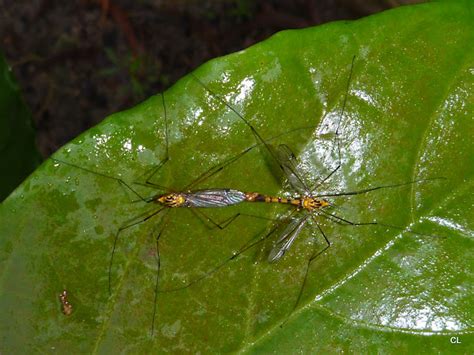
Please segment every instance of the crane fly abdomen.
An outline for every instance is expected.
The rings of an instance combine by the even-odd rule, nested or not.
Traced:
[[[208,189],[202,190],[184,193],[170,193],[159,196],[154,200],[158,203],[171,208],[178,207],[209,208],[224,207],[237,204],[241,202],[245,201],[245,193],[232,189]]]
[[[248,202],[259,202],[272,203],[289,204],[299,207],[297,208],[305,209],[309,211],[326,207],[331,205],[328,201],[309,196],[303,197],[289,198],[270,196],[261,194],[259,193],[254,192],[250,193],[245,193],[245,200]]]

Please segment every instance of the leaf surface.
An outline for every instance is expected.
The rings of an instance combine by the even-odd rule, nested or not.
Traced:
[[[221,231],[189,209],[170,209],[120,233],[111,269],[111,295],[108,290],[110,260],[115,236],[120,227],[143,213],[157,211],[159,206],[141,201],[115,180],[82,169],[118,177],[147,197],[163,192],[139,185],[166,156],[164,107],[158,95],[129,110],[113,115],[57,152],[56,158],[83,168],[47,161],[1,205],[0,243],[1,303],[0,329],[2,349],[13,351],[26,348],[38,351],[65,350],[80,352],[196,352],[227,351],[279,353],[353,351],[468,351],[473,339],[473,178],[472,143],[474,100],[473,7],[467,3],[437,3],[405,7],[353,22],[339,22],[305,30],[285,31],[249,49],[206,63],[193,74],[212,91],[234,107],[270,145],[287,144],[296,155],[300,174],[311,184],[324,177],[338,165],[338,154],[334,133],[339,125],[341,167],[318,192],[346,191],[436,177],[445,179],[331,199],[336,208],[331,212],[351,222],[380,222],[380,226],[344,226],[317,215],[306,227],[280,262],[270,264],[265,261],[276,235],[211,272],[247,244],[269,232],[275,224],[267,219],[285,219],[291,207],[248,203],[222,209],[207,209],[203,212],[217,222],[243,214]],[[165,92],[170,159],[151,180],[172,190],[180,191],[207,170],[256,144],[249,126],[190,75]],[[272,194],[285,194],[288,186],[280,181],[270,154],[260,145],[194,188],[228,188]],[[326,246],[315,224],[319,225],[333,245],[311,263],[299,303],[293,312],[311,255]],[[74,313],[70,316],[62,315],[58,294],[67,288]],[[356,56],[344,114],[342,108],[353,55]],[[158,235],[160,266],[158,294],[155,301]],[[213,274],[177,292],[163,292],[191,283],[209,273]],[[450,344],[452,336],[458,336],[462,344]]]

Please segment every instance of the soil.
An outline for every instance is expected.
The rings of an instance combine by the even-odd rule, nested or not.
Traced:
[[[38,148],[44,159],[78,134],[101,121],[105,116],[132,106],[167,88],[180,78],[209,59],[240,50],[262,40],[283,29],[310,27],[331,21],[358,18],[412,1],[382,0],[285,0],[275,1],[227,0],[204,1],[186,0],[144,0],[140,1],[114,0],[78,0],[74,1],[32,0],[26,1],[0,0],[0,32],[1,48],[13,69],[27,103],[31,110],[36,128]]]

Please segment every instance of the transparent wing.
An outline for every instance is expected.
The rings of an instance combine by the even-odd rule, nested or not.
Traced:
[[[296,238],[298,236],[305,225],[310,215],[307,214],[299,218],[291,220],[281,234],[275,245],[269,254],[268,259],[269,262],[275,262],[282,258],[286,252],[291,246]]]
[[[245,200],[245,193],[237,190],[229,189],[208,189],[206,190],[200,190],[191,192],[184,194],[186,201],[185,205],[188,207],[206,208],[223,207],[231,205],[237,204]]]
[[[280,166],[288,180],[293,189],[302,195],[308,194],[310,190],[304,182],[301,176],[297,172],[297,163],[295,155],[287,145],[281,143],[275,150],[275,154]]]

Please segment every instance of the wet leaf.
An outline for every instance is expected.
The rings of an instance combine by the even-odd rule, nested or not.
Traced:
[[[379,222],[378,226],[345,226],[316,215],[280,262],[270,264],[265,261],[276,235],[215,270],[241,248],[275,227],[269,219],[284,219],[292,208],[248,203],[222,209],[207,209],[202,212],[219,222],[239,213],[243,214],[222,231],[189,209],[166,209],[143,223],[120,232],[111,269],[111,295],[108,290],[110,260],[115,236],[120,227],[143,213],[158,211],[159,205],[143,202],[117,181],[91,172],[98,172],[119,178],[148,198],[162,191],[139,185],[166,156],[165,114],[160,95],[127,111],[115,114],[56,153],[56,158],[84,169],[49,160],[1,205],[1,340],[3,350],[32,349],[42,351],[74,349],[79,352],[196,352],[226,351],[282,353],[355,350],[370,351],[466,351],[472,341],[473,225],[472,212],[473,50],[472,8],[469,3],[436,3],[402,8],[353,22],[339,22],[311,29],[283,32],[247,50],[209,62],[193,73],[214,93],[236,108],[270,145],[287,144],[298,159],[298,171],[310,185],[329,174],[339,163],[334,132],[339,125],[341,167],[317,192],[350,191],[376,186],[437,177],[446,178],[363,194],[330,199],[335,206],[332,213],[352,222]],[[182,189],[204,172],[256,143],[249,126],[190,75],[164,93],[168,123],[169,160],[151,180],[174,191]],[[274,173],[270,154],[260,145],[194,188],[224,187],[282,195],[286,190]],[[316,226],[317,222],[333,245],[311,263],[299,303],[292,312],[304,281],[309,257],[326,246]],[[73,310],[70,316],[63,315],[58,295],[66,288]],[[155,299],[158,235],[160,263],[159,294]],[[353,56],[355,60],[344,114],[342,109]],[[462,344],[454,345],[449,340],[457,335]],[[175,293],[164,291],[189,285]]]

